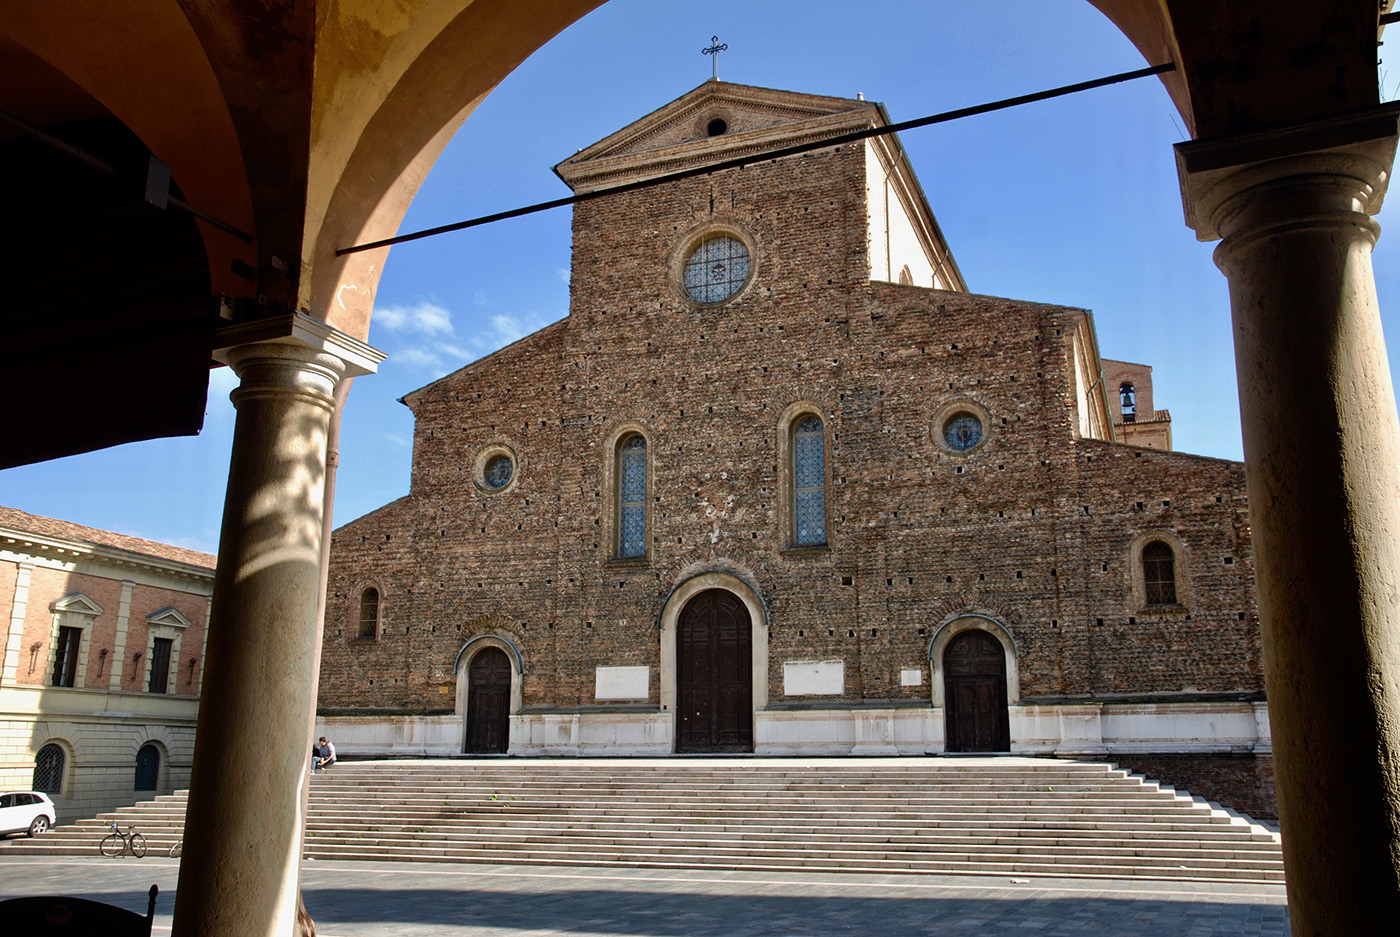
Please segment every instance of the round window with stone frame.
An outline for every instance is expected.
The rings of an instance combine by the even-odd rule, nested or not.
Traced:
[[[717,305],[728,301],[738,294],[747,282],[751,271],[751,257],[748,245],[729,232],[714,232],[706,235],[690,249],[682,265],[682,287],[687,297],[694,302],[704,305]]]
[[[932,414],[930,429],[932,440],[940,450],[954,456],[966,456],[986,444],[992,421],[989,414],[981,404],[969,398],[947,400]]]
[[[473,480],[479,490],[487,494],[499,494],[511,487],[518,474],[518,464],[514,453],[508,446],[501,444],[493,444],[485,447],[477,455],[473,469]]]

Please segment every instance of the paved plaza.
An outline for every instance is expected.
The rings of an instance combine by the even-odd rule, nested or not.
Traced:
[[[1287,937],[1289,931],[1283,886],[1027,878],[723,872],[412,863],[308,861],[304,867],[304,895],[322,937],[486,937],[826,937],[877,934],[1073,937]],[[24,857],[0,854],[0,899],[28,894],[69,894],[108,902],[144,912],[149,885],[160,885],[155,934],[169,934],[179,861],[168,859]]]

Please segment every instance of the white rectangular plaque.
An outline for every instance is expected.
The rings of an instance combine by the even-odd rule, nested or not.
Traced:
[[[595,698],[599,700],[645,700],[649,698],[649,666],[618,666],[610,667],[600,666],[596,668],[595,689]]]
[[[923,671],[920,669],[901,669],[900,675],[901,686],[920,686],[923,682]]]
[[[789,696],[802,695],[841,695],[844,689],[844,661],[840,659],[819,661],[789,661],[784,663],[784,694]]]

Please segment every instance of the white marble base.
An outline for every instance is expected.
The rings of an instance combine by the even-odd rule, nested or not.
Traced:
[[[1076,703],[1047,705],[1014,705],[1009,708],[1012,753],[1103,759],[1117,754],[1244,752],[1272,754],[1267,711],[1264,703]],[[845,708],[761,711],[754,714],[755,754],[808,756],[859,755],[877,756],[939,754],[945,752],[944,709],[928,707]],[[674,751],[673,716],[668,712],[636,712],[517,713],[511,716],[509,754],[548,756],[664,756]],[[448,757],[462,752],[464,733],[462,716],[340,716],[319,719],[317,733],[330,737],[342,755]]]

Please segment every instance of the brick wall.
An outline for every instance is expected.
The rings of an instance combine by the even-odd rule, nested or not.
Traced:
[[[1221,755],[1156,754],[1132,756],[1114,759],[1118,766],[1188,791],[1192,794],[1221,804],[1258,819],[1276,820],[1278,816],[1272,755]]]

